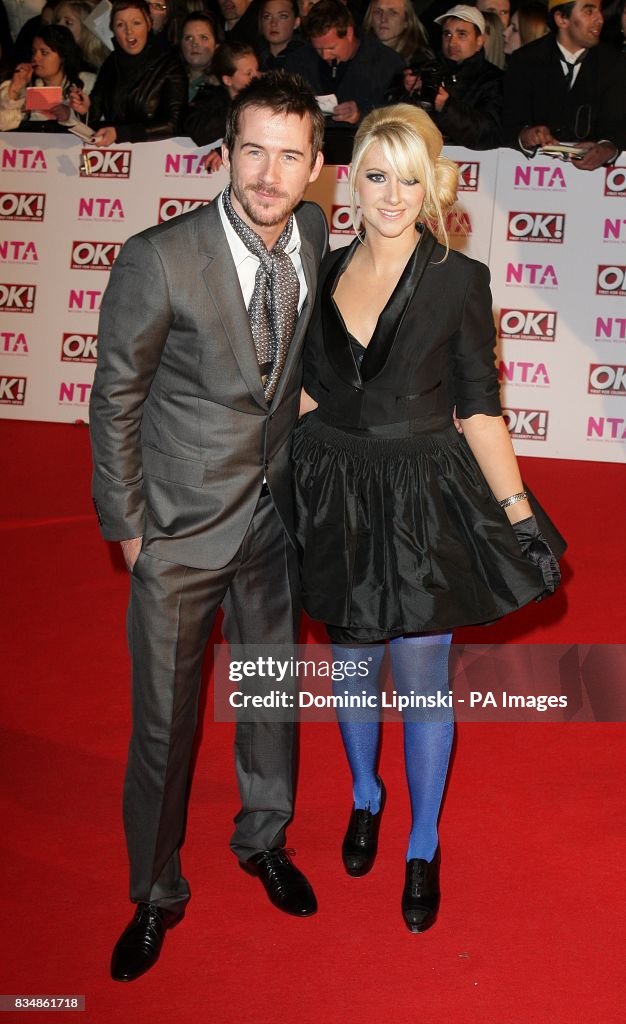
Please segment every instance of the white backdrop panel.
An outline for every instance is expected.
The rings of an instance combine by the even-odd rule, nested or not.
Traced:
[[[589,174],[550,160],[529,162],[509,150],[481,154],[451,147],[445,151],[460,167],[460,199],[449,223],[453,247],[491,266],[495,319],[499,332],[499,363],[507,419],[519,454],[626,462],[626,166],[623,154],[618,167]],[[187,139],[100,151],[84,148],[74,136],[0,135],[0,417],[69,422],[86,419],[97,346],[98,311],[111,264],[125,239],[139,230],[210,201],[228,180],[224,171],[209,177],[203,169],[203,151]],[[308,193],[327,212],[333,248],[350,242],[347,167],[327,167]]]

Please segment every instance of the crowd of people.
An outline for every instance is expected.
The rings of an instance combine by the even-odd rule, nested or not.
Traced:
[[[325,157],[328,163],[348,161],[356,129],[371,110],[400,101],[426,110],[448,144],[479,150],[510,146],[531,155],[541,146],[574,145],[566,154],[587,171],[611,163],[626,146],[626,0],[521,0],[477,0],[476,5],[417,0],[251,0],[113,0],[108,27],[92,18],[96,0],[0,0],[0,130],[64,131],[82,122],[95,131],[92,140],[98,147],[188,134],[200,147],[222,139],[231,101],[252,78],[274,68],[300,73],[312,87],[325,115]],[[220,166],[219,147],[207,159],[208,171]]]

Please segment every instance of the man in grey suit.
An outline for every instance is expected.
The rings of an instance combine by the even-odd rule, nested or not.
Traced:
[[[288,443],[298,413],[303,340],[315,294],[318,264],[327,246],[327,226],[320,208],[301,201],[307,185],[319,176],[324,122],[309,86],[295,76],[273,73],[253,82],[232,104],[222,157],[232,184],[210,205],[132,237],[121,250],[103,301],[99,331],[99,354],[90,411],[94,469],[93,496],[104,538],[120,542],[132,578],[128,627],[133,673],[133,726],[124,792],[124,820],[130,864],[130,895],[138,910],[116,945],[110,970],[115,981],[133,981],[157,962],[166,930],[181,920],[190,894],[179,859],[203,657],[218,607],[224,608],[224,638],[234,644],[293,644],[299,613]],[[231,846],[243,867],[261,880],[271,901],[281,910],[304,918],[317,910],[313,890],[284,850],[284,831],[293,809],[294,727],[290,722],[238,722],[234,750],[241,802]]]

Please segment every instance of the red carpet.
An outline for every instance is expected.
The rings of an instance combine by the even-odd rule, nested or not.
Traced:
[[[288,838],[316,889],[321,912],[309,921],[292,920],[270,907],[255,880],[241,873],[227,848],[237,799],[231,753],[232,726],[212,723],[210,697],[197,763],[183,860],[194,894],[185,922],[168,936],[159,967],[131,986],[116,985],[108,979],[109,951],[130,914],[119,803],[129,723],[124,622],[127,584],[119,560],[100,539],[91,511],[87,430],[58,424],[1,423],[4,488],[0,526],[3,543],[4,655],[2,839],[3,935],[1,994],[85,994],[88,1022],[210,1022],[214,1024],[338,1024],[343,1021],[430,1024],[611,1024],[623,1021],[623,788],[624,730],[622,725],[464,725],[458,729],[455,761],[441,827],[443,902],[438,924],[422,937],[406,932],[399,911],[408,803],[402,768],[400,727],[386,728],[381,768],[390,793],[376,869],[364,880],[343,875],[338,851],[351,800],[347,772],[335,725],[310,725],[302,730],[298,810]],[[624,470],[622,466],[525,460],[524,473],[570,542],[563,590],[546,605],[535,605],[486,630],[463,630],[466,641],[623,642],[626,553],[623,542]]]

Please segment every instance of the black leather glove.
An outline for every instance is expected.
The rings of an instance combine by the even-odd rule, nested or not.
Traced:
[[[540,531],[536,519],[534,515],[522,520],[511,524],[523,553],[531,562],[539,567],[542,573],[546,589],[549,593],[553,593],[559,585],[561,579],[561,575],[558,563],[546,540]]]

